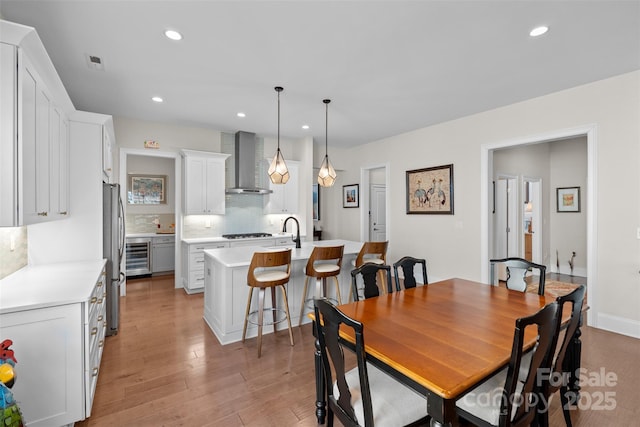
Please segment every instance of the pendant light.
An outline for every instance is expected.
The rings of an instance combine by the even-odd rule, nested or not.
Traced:
[[[325,144],[325,156],[320,168],[317,181],[320,186],[325,187],[330,187],[334,185],[336,178],[336,173],[328,158],[328,104],[332,101],[329,99],[324,99],[323,102],[326,107],[326,111]]]
[[[278,86],[274,88],[278,94],[278,117],[277,140],[277,150],[268,170],[268,174],[270,179],[273,184],[285,184],[289,179],[289,172],[279,147],[280,137],[280,94],[283,90],[283,88]]]

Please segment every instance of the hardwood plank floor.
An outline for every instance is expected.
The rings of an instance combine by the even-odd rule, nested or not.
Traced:
[[[262,359],[257,358],[256,340],[221,346],[203,319],[203,294],[188,295],[181,289],[174,289],[173,275],[128,280],[127,295],[121,303],[121,328],[118,335],[107,338],[91,417],[75,425],[85,426],[315,426],[314,344],[310,324],[294,329],[295,347],[290,347],[286,330],[263,337]],[[617,375],[617,386],[583,385],[582,409],[573,411],[572,416],[575,426],[636,425],[640,415],[637,386],[640,381],[640,340],[586,327],[583,331],[583,366],[591,374],[603,370]],[[551,425],[565,425],[557,398],[552,401],[550,416]],[[606,407],[605,392],[613,393],[614,408],[610,410],[588,409],[596,404]]]

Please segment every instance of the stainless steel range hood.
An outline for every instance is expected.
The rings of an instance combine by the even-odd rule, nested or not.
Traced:
[[[235,134],[235,187],[229,188],[226,191],[227,194],[265,194],[272,193],[272,190],[267,189],[256,186],[256,137],[254,133],[240,131]]]

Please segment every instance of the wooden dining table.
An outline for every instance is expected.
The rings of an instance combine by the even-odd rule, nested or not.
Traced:
[[[456,400],[508,364],[511,355],[516,319],[531,315],[555,300],[555,296],[543,296],[515,291],[462,279],[455,278],[338,306],[340,312],[364,324],[364,341],[367,361],[378,367],[425,397],[428,412],[436,425],[457,425]],[[319,423],[323,423],[326,415],[326,390],[319,350],[316,349],[316,382],[317,390],[316,413]],[[351,348],[355,340],[352,331],[345,329],[340,332],[343,343]],[[531,346],[535,343],[537,330],[529,330],[525,336],[526,345]]]

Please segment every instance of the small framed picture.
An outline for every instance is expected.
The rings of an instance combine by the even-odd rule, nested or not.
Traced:
[[[359,184],[354,184],[350,185],[343,185],[343,208],[357,208],[359,205]]]
[[[563,187],[561,188],[557,188],[557,212],[580,212],[580,187]]]

